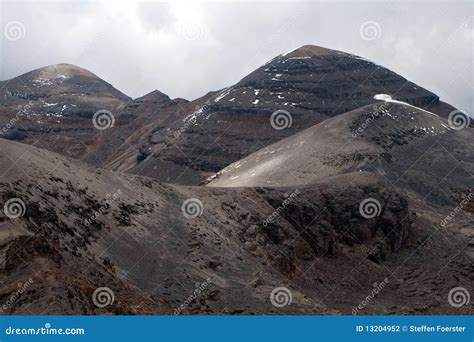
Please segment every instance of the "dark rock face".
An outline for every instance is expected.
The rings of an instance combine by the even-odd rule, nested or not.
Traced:
[[[388,191],[380,186],[366,186],[359,189],[349,188],[342,191],[333,191],[322,192],[308,188],[303,189],[291,200],[286,199],[281,192],[275,191],[269,194],[268,202],[278,211],[280,216],[287,220],[308,244],[316,256],[336,256],[340,254],[340,244],[351,246],[358,244],[369,244],[371,252],[366,255],[373,260],[374,256],[379,261],[386,260],[389,255],[399,249],[409,237],[412,223],[408,207],[408,201],[398,193]],[[362,216],[359,207],[360,203],[367,198],[378,198],[380,205],[380,212],[372,218]],[[284,235],[280,230],[279,225],[270,221],[263,229],[273,243],[282,244]],[[283,206],[282,204],[285,200],[289,203]]]
[[[305,46],[285,55],[280,55],[247,76],[238,83],[215,94],[211,94],[187,115],[184,120],[172,126],[156,130],[150,138],[147,145],[154,152],[145,163],[159,164],[165,162],[181,168],[190,168],[196,176],[191,179],[183,177],[181,173],[165,180],[159,172],[145,174],[159,179],[187,184],[204,178],[211,173],[216,172],[233,162],[242,158],[262,148],[331,117],[374,102],[373,96],[379,93],[387,93],[398,99],[419,106],[425,106],[439,102],[438,96],[416,85],[386,68],[354,55],[313,46]],[[273,129],[271,122],[271,114],[279,110],[287,111],[286,117],[287,121],[282,121],[283,129]]]

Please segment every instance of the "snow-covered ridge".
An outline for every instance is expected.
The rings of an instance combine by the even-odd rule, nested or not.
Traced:
[[[412,105],[405,102],[392,99],[393,98],[389,95],[385,94],[378,94],[374,96],[374,99],[377,100],[393,103],[401,104],[407,106],[421,111],[427,113],[436,117],[439,117],[439,115]]]

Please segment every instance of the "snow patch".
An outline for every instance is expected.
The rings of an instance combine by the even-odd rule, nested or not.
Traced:
[[[437,114],[430,112],[415,106],[409,104],[405,102],[392,99],[393,98],[389,95],[385,94],[378,94],[374,96],[374,99],[383,101],[387,102],[400,104],[416,109],[434,116],[436,117],[440,117]]]
[[[232,89],[233,88],[228,88],[224,89],[214,101],[215,102],[217,103],[218,102],[222,99],[229,94]]]

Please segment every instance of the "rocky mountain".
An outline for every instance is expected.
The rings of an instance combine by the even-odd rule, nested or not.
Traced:
[[[384,178],[395,187],[407,189],[416,193],[423,198],[442,205],[459,201],[459,195],[474,190],[474,158],[472,142],[474,138],[474,129],[467,127],[458,130],[447,120],[432,113],[404,103],[388,101],[388,102],[374,100],[374,104],[365,106],[330,119],[280,141],[228,166],[211,178],[210,186],[227,187],[297,186],[308,185],[331,176],[347,173],[370,172]]]
[[[77,158],[83,158],[87,153],[87,146],[94,144],[97,131],[93,125],[93,114],[100,110],[116,112],[125,106],[131,99],[87,70],[68,64],[58,64],[49,66],[32,71],[10,80],[0,83],[1,110],[0,115],[1,135],[5,138],[22,141],[29,144],[33,144],[68,155],[73,155]]]
[[[386,93],[397,99],[446,116],[455,108],[441,102],[438,96],[407,80],[394,72],[363,58],[346,53],[315,46],[304,46],[293,51],[276,57],[250,74],[234,85],[215,93],[211,93],[196,102],[196,106],[180,121],[175,122],[172,126],[155,130],[143,147],[149,151],[149,155],[133,172],[153,177],[168,182],[188,184],[197,184],[208,176],[230,164],[262,148],[329,118],[372,103],[374,94]],[[174,170],[172,175],[159,171],[165,168]]]
[[[2,284],[0,298],[6,304],[1,308],[4,314],[237,314],[288,313],[311,314],[350,314],[376,285],[385,288],[361,313],[398,314],[447,312],[449,305],[443,298],[456,281],[468,282],[472,278],[466,253],[459,253],[450,261],[445,258],[465,243],[452,231],[441,233],[425,224],[428,218],[415,216],[405,197],[386,187],[383,181],[367,174],[345,175],[297,188],[232,188],[192,187],[162,184],[152,179],[96,169],[87,165],[35,147],[0,139],[0,173],[0,201],[6,204],[0,220],[0,245]],[[377,217],[368,218],[360,215],[359,204],[367,197],[379,198],[384,208]],[[273,290],[283,286],[291,290],[291,305],[276,307],[269,298]],[[108,292],[106,305],[98,305],[94,293],[105,288]],[[450,262],[454,263],[440,274],[435,273]],[[18,294],[19,282],[23,291]]]

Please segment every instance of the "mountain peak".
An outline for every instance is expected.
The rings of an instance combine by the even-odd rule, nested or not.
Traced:
[[[61,78],[66,79],[81,76],[79,77],[99,78],[98,76],[91,72],[85,69],[71,64],[64,63],[55,64],[46,66],[39,68],[20,76],[20,77],[27,76],[32,76],[39,77],[43,79],[52,79]]]
[[[157,101],[161,102],[166,101],[166,102],[171,101],[170,97],[162,92],[159,92],[161,91],[155,89],[149,93],[143,96],[136,99],[134,100],[139,102],[146,101]]]
[[[289,58],[300,57],[314,57],[327,56],[337,54],[341,52],[334,50],[318,46],[312,45],[304,45],[281,55],[281,57]]]

